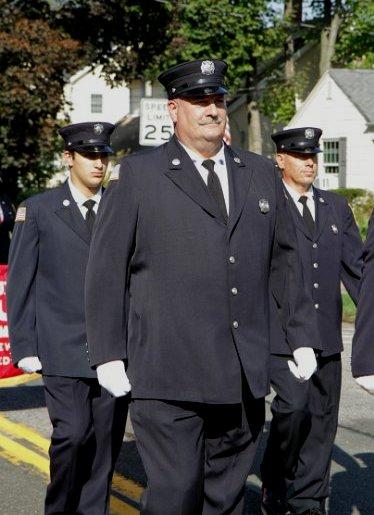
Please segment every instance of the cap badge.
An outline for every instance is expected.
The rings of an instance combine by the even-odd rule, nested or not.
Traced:
[[[175,166],[179,166],[180,164],[180,160],[178,158],[174,158],[172,161],[172,165]]]
[[[70,205],[70,201],[68,199],[64,199],[63,202],[62,202],[65,207],[68,207]]]
[[[338,229],[336,225],[334,224],[332,225],[331,226],[332,231],[334,234],[338,234]]]
[[[315,132],[314,134],[314,129],[310,128],[309,128],[305,130],[305,137],[306,139],[310,139],[314,138]]]
[[[208,61],[202,61],[201,66],[201,73],[205,75],[210,75],[214,74],[215,70],[214,62],[206,60]]]
[[[93,130],[96,135],[99,135],[103,133],[104,129],[103,125],[100,123],[98,123],[93,126]]]
[[[269,212],[270,208],[268,200],[264,198],[260,198],[262,199],[259,199],[259,206],[261,213],[263,213],[265,214]]]

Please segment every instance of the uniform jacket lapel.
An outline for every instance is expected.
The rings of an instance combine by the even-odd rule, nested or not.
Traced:
[[[229,183],[229,191],[230,203],[228,227],[231,234],[242,212],[246,200],[251,179],[253,171],[247,166],[233,150],[231,147],[225,144],[225,157]]]
[[[217,219],[220,223],[224,224],[219,208],[209,194],[208,190],[200,174],[190,158],[183,148],[178,142],[174,135],[166,146],[168,157],[168,169],[164,174],[195,202],[201,206],[204,210]]]
[[[330,206],[322,191],[313,187],[314,193],[316,212],[316,232],[315,239],[317,240],[320,236],[326,224],[330,210]]]
[[[89,245],[91,237],[84,219],[72,196],[68,185],[68,181],[64,181],[66,182],[60,186],[60,194],[57,208],[55,211],[56,215],[73,231],[84,241]]]

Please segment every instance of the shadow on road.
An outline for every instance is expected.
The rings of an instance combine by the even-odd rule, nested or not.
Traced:
[[[45,399],[43,386],[17,386],[19,387],[0,388],[0,411],[14,411],[31,409],[45,407]]]
[[[360,515],[373,515],[374,511],[374,453],[361,453],[354,455],[354,458],[336,445],[333,452],[333,460],[346,470],[340,472],[336,472],[332,477],[331,482],[331,491],[329,515],[351,515],[355,508]],[[356,461],[357,460],[362,461],[362,465]]]

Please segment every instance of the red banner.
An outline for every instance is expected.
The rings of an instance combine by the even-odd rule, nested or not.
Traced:
[[[23,373],[22,370],[15,368],[11,362],[10,351],[10,345],[9,340],[7,320],[6,297],[7,267],[7,265],[0,265],[0,379],[21,375]]]

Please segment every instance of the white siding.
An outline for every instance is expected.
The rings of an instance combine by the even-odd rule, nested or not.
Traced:
[[[67,103],[65,110],[69,115],[72,123],[76,123],[86,121],[103,121],[115,123],[129,113],[129,90],[125,84],[112,88],[100,76],[100,67],[92,71],[84,70],[73,76],[65,88],[65,97],[66,101],[72,103],[71,108]],[[91,94],[98,95],[102,95],[102,113],[91,113]]]
[[[345,137],[347,141],[346,182],[346,187],[353,188],[362,188],[374,190],[374,132],[366,132],[366,123],[364,118],[327,72],[313,90],[291,121],[288,127],[312,126],[319,127],[323,130],[322,139],[337,139]],[[319,169],[322,173],[322,155],[319,154]]]

